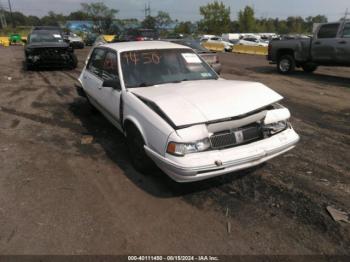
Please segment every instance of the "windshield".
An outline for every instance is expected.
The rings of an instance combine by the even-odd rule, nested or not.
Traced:
[[[153,85],[185,81],[196,80],[217,79],[217,75],[199,56],[189,49],[164,49],[162,50],[146,50],[130,51],[121,53],[121,64],[125,85],[127,88],[151,86]]]
[[[37,33],[33,33],[30,35],[29,42],[32,43],[48,42],[59,43],[63,42],[63,39],[60,33],[59,32],[55,32],[43,33],[39,32]]]

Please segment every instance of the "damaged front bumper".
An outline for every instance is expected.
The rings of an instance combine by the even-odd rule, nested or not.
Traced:
[[[298,135],[292,128],[288,128],[288,129],[271,137],[259,141],[244,145],[222,150],[215,150],[185,155],[184,157],[177,157],[166,154],[166,157],[162,156],[149,148],[145,146],[146,153],[156,164],[162,170],[174,180],[178,182],[192,182],[202,180],[255,166],[286,152],[294,148],[297,143],[300,139]]]

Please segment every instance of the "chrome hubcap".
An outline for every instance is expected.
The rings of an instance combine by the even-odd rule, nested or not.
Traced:
[[[280,61],[280,65],[279,66],[281,71],[285,72],[289,71],[291,64],[290,66],[290,61],[288,59],[284,59]]]

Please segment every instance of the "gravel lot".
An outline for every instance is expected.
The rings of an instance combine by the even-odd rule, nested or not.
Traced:
[[[274,66],[268,64],[264,57],[223,53],[220,57],[223,67],[222,77],[229,79],[260,81],[285,96],[284,104],[292,111],[292,123],[302,139],[297,148],[259,168],[231,174],[199,183],[180,185],[171,181],[160,171],[148,176],[136,172],[131,166],[123,137],[100,114],[91,112],[85,100],[76,95],[74,83],[83,65],[88,49],[76,51],[79,57],[79,69],[73,71],[57,70],[27,72],[23,70],[23,47],[0,48],[0,247],[0,254],[226,254],[350,254],[350,224],[333,221],[326,209],[327,205],[350,213],[350,69],[322,67],[313,74],[307,74],[299,71],[289,76],[278,75]],[[93,143],[85,145],[80,143],[83,135],[93,135]]]

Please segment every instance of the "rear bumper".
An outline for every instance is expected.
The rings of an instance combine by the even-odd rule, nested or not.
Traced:
[[[290,128],[272,137],[249,144],[223,150],[216,150],[192,154],[187,155],[183,157],[176,157],[168,155],[166,157],[162,156],[145,146],[146,153],[156,164],[162,170],[174,180],[178,182],[192,182],[202,180],[255,166],[286,152],[294,148],[300,138],[292,128]],[[222,165],[216,165],[219,161]]]

